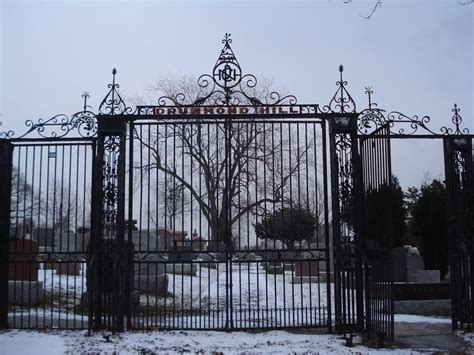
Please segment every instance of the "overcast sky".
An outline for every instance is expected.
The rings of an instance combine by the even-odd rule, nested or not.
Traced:
[[[373,86],[375,93],[374,100],[387,111],[397,110],[409,115],[430,115],[433,130],[451,123],[453,103],[460,105],[464,126],[474,133],[473,68],[474,5],[462,6],[455,0],[400,1],[387,0],[369,21],[361,17],[371,11],[374,1],[355,0],[346,6],[343,0],[298,1],[188,1],[35,1],[3,0],[1,7],[1,75],[0,130],[12,129],[21,134],[25,120],[49,117],[58,113],[74,113],[82,108],[81,94],[85,89],[91,93],[91,103],[95,110],[106,92],[113,66],[118,69],[118,80],[123,97],[144,96],[148,87],[164,73],[189,73],[197,76],[211,71],[222,46],[221,40],[225,32],[232,33],[234,51],[245,73],[272,79],[276,86],[297,96],[299,103],[327,103],[335,92],[339,63],[344,65],[348,88],[361,110],[366,106],[365,86]],[[405,142],[393,142],[393,168],[404,186],[419,184],[425,171],[434,177],[442,177],[442,142]]]

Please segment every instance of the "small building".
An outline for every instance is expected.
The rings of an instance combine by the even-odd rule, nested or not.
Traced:
[[[208,241],[201,236],[198,235],[195,229],[192,235],[191,243],[192,245],[192,250],[195,251],[206,251],[207,249],[207,243]]]
[[[164,250],[168,251],[172,249],[175,245],[179,246],[188,241],[186,238],[188,234],[187,231],[177,231],[179,230],[173,231],[168,229],[162,228],[157,228],[156,232],[158,236],[161,240],[163,247],[164,245]]]

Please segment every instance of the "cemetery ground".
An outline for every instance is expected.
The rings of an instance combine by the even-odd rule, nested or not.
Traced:
[[[359,337],[355,335],[352,347],[347,347],[341,335],[326,334],[324,330],[249,332],[181,331],[169,331],[127,332],[115,334],[108,332],[98,332],[89,337],[86,331],[67,331],[63,330],[33,331],[13,330],[0,332],[0,354],[45,354],[49,355],[71,353],[116,353],[120,354],[131,353],[161,353],[246,354],[265,353],[288,354],[316,354],[391,353],[404,354],[427,353],[471,353],[474,349],[474,337],[471,333],[451,332],[450,319],[444,318],[403,315],[395,315],[395,344],[391,348],[376,349]]]
[[[0,354],[20,354],[109,353],[181,353],[185,352],[214,354],[218,353],[231,354],[260,353],[297,353],[301,354],[326,353],[348,354],[353,353],[385,353],[392,352],[409,354],[418,352],[425,353],[463,351],[469,353],[474,351],[474,337],[471,333],[451,332],[451,321],[449,317],[430,317],[426,316],[395,314],[395,343],[391,348],[378,349],[361,337],[355,335],[352,347],[348,347],[342,335],[327,334],[325,329],[314,329],[279,331],[226,332],[216,331],[164,331],[152,326],[136,332],[128,332],[113,334],[109,332],[96,332],[89,336],[87,330],[57,330],[47,329],[42,331],[20,330],[8,330],[0,332]],[[32,319],[40,312],[47,312],[53,327],[62,326],[74,319],[84,326],[87,321],[87,316],[76,311],[85,286],[83,281],[85,268],[83,263],[80,274],[74,278],[58,275],[52,270],[38,269],[38,279],[44,283],[45,292],[58,295],[70,294],[76,297],[54,297],[46,301],[54,306],[52,310],[40,308],[22,309],[23,316]],[[166,296],[186,300],[183,304],[190,308],[200,300],[206,302],[214,308],[219,306],[224,290],[224,283],[217,283],[219,272],[215,269],[208,269],[200,275],[191,276],[167,274],[170,278],[169,290],[175,290],[175,294]],[[326,298],[326,290],[321,289],[310,292],[308,284],[291,287],[291,272],[281,275],[271,275],[258,271],[255,264],[247,273],[238,275],[248,275],[248,279],[243,280],[242,284],[249,285],[245,290],[245,296],[253,300],[260,298],[281,304],[283,296],[282,289],[275,292],[271,287],[262,298],[264,290],[251,287],[259,281],[263,286],[267,282],[272,282],[274,277],[285,278],[287,290],[304,291],[294,299],[306,301],[310,294],[320,296],[313,302],[323,302]],[[163,301],[161,298],[141,295],[140,305]],[[207,287],[200,292],[192,294],[190,290],[198,290],[199,279],[206,287],[211,280],[211,294]]]

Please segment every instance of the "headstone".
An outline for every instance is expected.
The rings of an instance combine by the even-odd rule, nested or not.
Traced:
[[[38,242],[26,239],[16,239],[9,242],[10,261],[8,270],[9,274],[9,280],[36,281],[38,280],[38,265],[37,261],[38,251]]]
[[[36,306],[44,302],[44,293],[43,282],[35,281],[9,280],[8,283],[8,301],[9,305],[15,305]]]
[[[167,263],[165,269],[167,273],[177,274],[184,275],[195,276],[197,272],[197,268],[196,264],[188,263]]]
[[[424,270],[425,267],[423,259],[419,254],[413,254],[408,251],[407,256],[407,269],[408,275],[412,274],[416,274],[419,270]]]
[[[83,243],[82,234],[77,234],[70,231],[65,231],[60,229],[56,229],[54,234],[54,238],[55,242],[53,251],[57,253],[58,262],[53,265],[58,275],[73,275],[77,276],[80,275],[80,263],[76,262],[68,262],[70,259],[71,253],[75,253],[82,252],[82,245]]]
[[[244,260],[253,261],[257,260],[257,255],[254,253],[251,253],[247,254],[244,258]]]
[[[168,288],[168,278],[165,274],[164,258],[163,254],[159,251],[163,250],[163,246],[161,238],[156,233],[145,231],[132,230],[132,238],[135,250],[134,273],[134,289],[145,292],[161,295],[166,295]]]
[[[394,301],[394,311],[398,313],[424,315],[432,315],[447,316],[451,315],[450,284],[448,283],[414,283],[410,284],[406,283],[395,283],[393,287]]]
[[[52,248],[54,245],[54,228],[41,227],[39,228],[35,228],[33,231],[32,235],[33,239],[37,241],[40,248]]]
[[[191,237],[192,243],[192,249],[195,251],[206,251],[207,249],[207,241],[201,236],[199,236],[195,228],[193,233]]]
[[[408,282],[415,283],[439,283],[441,282],[440,275],[440,270],[418,270],[417,273],[411,274],[408,275]]]
[[[218,267],[218,263],[213,260],[215,260],[213,256],[209,254],[208,254],[203,253],[196,256],[195,261],[199,262],[199,265],[202,267],[213,269],[217,269]]]
[[[424,270],[424,265],[423,260],[421,256],[411,252],[405,247],[398,247],[392,249],[391,259],[392,263],[393,271],[394,282],[408,282],[409,276],[411,274],[416,274],[420,270]]]
[[[199,254],[196,256],[196,260],[207,261],[212,261],[213,259],[213,257],[211,255],[202,253],[203,254]]]
[[[284,269],[283,262],[279,261],[269,261],[265,263],[264,263],[263,267],[268,274],[282,274],[284,273]]]
[[[186,231],[176,231],[168,230],[164,228],[160,228],[156,229],[155,233],[161,241],[162,243],[163,249],[167,251],[171,250],[177,242],[180,242],[186,239],[187,233]]]
[[[316,283],[320,281],[319,274],[319,262],[316,260],[311,260],[313,254],[305,252],[306,253],[302,253],[302,260],[295,261],[295,275],[292,280],[293,283]]]
[[[75,233],[68,231],[63,231],[56,228],[54,235],[54,252],[74,252],[78,251],[79,246],[77,242],[76,235]]]
[[[80,275],[81,265],[81,263],[77,262],[59,262],[54,264],[56,272],[59,275],[72,275],[76,276]]]
[[[36,305],[43,302],[43,283],[38,281],[38,244],[35,240],[21,239],[17,239],[9,241],[9,247],[10,259],[8,269],[8,300],[11,305]]]
[[[297,260],[299,261],[295,261],[295,274],[297,277],[302,276],[306,276],[311,277],[320,275],[319,274],[319,272],[318,261],[306,260]]]
[[[120,293],[127,288],[126,282],[128,281],[126,277],[126,270],[133,265],[129,265],[133,260],[127,260],[127,255],[134,255],[134,245],[126,240],[123,244],[114,239],[105,239],[94,245],[90,244],[86,247],[90,250],[94,248],[93,252],[100,256],[95,260],[94,267],[97,269],[90,270],[94,277],[94,281],[91,285],[92,280],[88,278],[87,283],[87,290],[81,295],[81,309],[87,309],[88,305],[89,296],[88,292],[93,292],[92,299],[98,299],[99,295],[102,300],[102,305],[104,312],[109,312],[113,306],[115,311],[117,305],[117,298]],[[138,293],[132,291],[131,308],[135,307],[135,302],[138,308]],[[117,256],[122,257],[121,262],[117,262]],[[133,287],[132,280],[130,280],[129,288]]]
[[[295,267],[295,265],[293,261],[285,261],[284,264],[284,270],[287,271],[294,271]]]
[[[171,250],[168,257],[168,261],[175,262],[192,262],[193,251],[190,245],[175,245]]]
[[[407,270],[407,250],[402,247],[397,247],[392,249],[391,257],[393,274],[393,278],[394,282],[407,282],[408,273]]]
[[[83,231],[82,233],[78,231],[77,236],[76,247],[76,251],[84,253],[87,251],[87,246],[89,243],[91,234],[90,231]]]
[[[428,300],[447,299],[451,299],[450,292],[450,283],[414,283],[410,284],[406,283],[394,283],[393,290],[394,296],[394,300]]]
[[[52,262],[44,262],[42,265],[45,270],[49,270],[56,269],[56,263]]]

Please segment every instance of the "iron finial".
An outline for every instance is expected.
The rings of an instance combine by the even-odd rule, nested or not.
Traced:
[[[117,69],[113,67],[112,73],[113,75],[111,84],[108,84],[109,91],[105,98],[104,98],[99,106],[99,113],[106,115],[113,115],[124,114],[128,112],[131,112],[131,108],[127,106],[123,100],[118,92],[120,85],[116,83],[116,79]]]
[[[330,101],[329,104],[324,106],[323,110],[327,112],[338,113],[356,113],[356,105],[353,99],[349,93],[346,88],[347,82],[344,80],[343,75],[344,68],[342,64],[338,67],[340,75],[339,81],[336,82],[337,90],[336,92]]]
[[[454,114],[452,118],[452,121],[455,126],[456,131],[454,132],[458,134],[462,133],[460,126],[462,122],[462,118],[459,113],[461,109],[458,107],[456,103],[454,103],[454,106],[452,110],[451,110]]]
[[[459,113],[461,110],[455,102],[454,105],[452,109],[451,110],[454,114],[451,120],[454,126],[454,128],[442,127],[441,130],[444,134],[451,135],[451,134],[456,135],[468,135],[469,133],[469,129],[467,128],[462,128],[461,125],[463,121],[462,117]]]
[[[84,112],[87,111],[88,106],[87,103],[87,99],[90,98],[90,94],[86,91],[85,90],[81,96],[84,100],[84,104],[83,108]]]
[[[229,33],[225,33],[224,38],[222,41],[223,44],[227,44],[232,43],[231,34]]]
[[[368,105],[369,109],[372,109],[372,102],[371,97],[373,93],[373,91],[372,87],[369,86],[365,88],[365,94],[369,95],[368,96]]]

